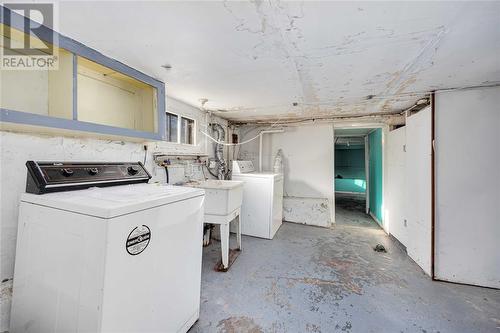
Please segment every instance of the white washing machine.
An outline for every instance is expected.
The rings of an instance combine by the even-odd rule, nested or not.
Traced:
[[[27,191],[32,193],[61,192],[44,194],[22,194],[20,206],[11,323],[11,332],[186,332],[199,317],[204,203],[204,190],[146,183],[151,178],[141,163],[46,163],[28,162]],[[111,185],[121,186],[80,188]]]
[[[256,172],[252,161],[233,161],[232,178],[234,180],[244,181],[243,200],[241,210],[241,222],[242,234],[261,238],[272,239],[282,223],[283,195],[283,175],[278,173],[264,172]]]

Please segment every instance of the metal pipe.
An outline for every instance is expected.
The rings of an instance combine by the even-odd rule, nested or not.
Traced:
[[[259,133],[259,172],[262,172],[262,154],[263,138],[263,134],[279,133],[283,133],[284,131],[284,129],[279,129],[275,130],[264,130]]]
[[[225,179],[226,175],[227,167],[226,162],[224,158],[223,151],[223,144],[215,144],[215,157],[218,163],[217,178],[221,180]],[[217,142],[225,142],[225,131],[222,125],[215,123],[211,123],[212,130],[217,134]]]

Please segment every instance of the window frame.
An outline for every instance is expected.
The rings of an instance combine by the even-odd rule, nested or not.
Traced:
[[[192,146],[196,145],[196,124],[196,119],[182,115],[180,115],[178,127],[179,139],[179,143],[185,145]],[[192,143],[182,143],[181,140],[182,122],[182,118],[189,120],[191,120],[193,123],[192,136]]]
[[[165,129],[167,125],[166,122],[167,117],[167,113],[172,115],[177,116],[177,132],[176,141],[168,141],[168,139],[165,132],[165,141],[169,143],[180,145],[189,146],[196,146],[197,134],[196,136],[197,130],[197,120],[191,117],[178,113],[167,110],[166,112],[165,110]],[[181,140],[181,132],[182,118],[187,119],[193,121],[193,143],[182,143]]]
[[[73,54],[73,92],[72,119],[67,119],[35,114],[16,110],[12,110],[0,108],[0,122],[37,126],[67,130],[89,132],[98,134],[137,138],[152,140],[166,140],[165,97],[166,95],[164,83],[131,67],[126,65],[72,39],[60,34],[49,28],[42,25],[38,31],[39,35],[37,37],[45,41],[50,41],[49,36],[56,35],[58,40],[58,47],[66,50]],[[156,89],[156,107],[157,127],[155,132],[150,132],[88,122],[78,121],[77,98],[77,62],[78,56],[83,57],[149,85]],[[23,31],[23,25],[30,24],[31,20],[21,15],[11,11],[7,7],[0,6],[2,12],[0,16],[0,23],[18,30]],[[4,19],[9,15],[14,16],[19,16],[8,24]]]
[[[166,122],[168,118],[167,119],[167,114],[169,114],[177,117],[177,126],[176,141],[169,141],[169,139],[167,136],[167,132],[165,129],[165,141],[171,143],[180,143],[180,130],[179,128],[181,115],[177,113],[171,112],[167,110],[166,112],[165,110],[165,128],[167,128],[167,124]]]

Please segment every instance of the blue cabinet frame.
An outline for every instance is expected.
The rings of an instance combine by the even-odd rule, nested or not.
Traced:
[[[73,53],[73,115],[72,119],[65,119],[0,108],[0,121],[4,122],[56,128],[67,130],[82,131],[108,135],[139,138],[154,140],[165,140],[166,131],[165,124],[165,93],[165,84],[158,80],[105,55],[72,39],[58,33],[47,27],[42,26],[39,31],[39,38],[46,41],[50,41],[50,36],[54,35],[58,40],[57,46]],[[148,132],[112,126],[97,124],[88,122],[78,121],[77,98],[77,57],[79,56],[86,58],[97,63],[141,81],[156,88],[157,96],[157,121],[158,127],[157,132]],[[1,10],[0,23],[7,25],[6,20],[7,15],[18,16],[9,26],[18,30],[23,31],[23,24],[30,24],[29,19],[11,11],[7,8],[0,6]]]

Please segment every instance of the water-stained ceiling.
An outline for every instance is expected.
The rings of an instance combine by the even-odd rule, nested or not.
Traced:
[[[59,4],[59,31],[117,59],[164,81],[169,96],[199,107],[205,98],[204,107],[228,119],[243,121],[250,120],[311,118],[395,112],[408,107],[431,90],[493,84],[500,81],[500,2],[281,2],[275,1],[231,2],[136,2],[70,1]]]

